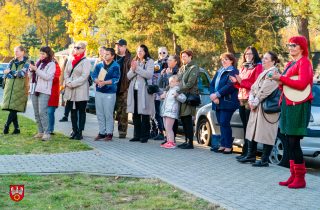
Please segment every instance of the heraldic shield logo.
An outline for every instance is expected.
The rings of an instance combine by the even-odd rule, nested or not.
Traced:
[[[24,196],[24,185],[10,185],[10,196],[12,200],[17,202],[22,200]]]

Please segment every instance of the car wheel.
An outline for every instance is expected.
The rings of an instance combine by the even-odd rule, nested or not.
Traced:
[[[285,139],[285,136],[279,133],[278,132],[270,157],[269,155],[269,159],[272,164],[276,164],[282,166],[289,167],[289,152],[288,143]]]
[[[210,146],[211,144],[211,133],[212,133],[209,121],[207,119],[203,119],[199,122],[197,130],[197,135],[198,143],[200,144],[204,144],[206,146]]]

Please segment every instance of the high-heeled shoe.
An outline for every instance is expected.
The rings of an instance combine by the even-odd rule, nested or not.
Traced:
[[[219,153],[223,153],[224,152],[224,148],[223,150],[216,149],[215,151],[214,149],[214,152]]]
[[[253,157],[248,156],[242,159],[238,159],[237,161],[241,163],[245,163],[250,162],[251,163],[255,163],[256,159],[257,158]]]

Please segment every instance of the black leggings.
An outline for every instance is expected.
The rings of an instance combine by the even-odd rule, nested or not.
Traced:
[[[248,101],[246,100],[241,100],[242,103],[240,104],[239,109],[239,113],[241,120],[243,124],[244,136],[244,143],[242,149],[242,153],[241,155],[245,156],[247,155],[248,147],[248,140],[245,138],[246,134],[246,129],[249,119],[250,113],[250,109],[246,109],[249,107],[246,108],[245,101]]]
[[[294,160],[294,163],[297,164],[302,164],[304,162],[303,159],[303,155],[300,143],[300,141],[303,137],[304,136],[299,136],[287,135],[288,144],[289,148],[289,156],[290,160]]]
[[[73,131],[75,131],[79,128],[80,130],[84,130],[86,119],[86,111],[87,101],[81,101],[75,102],[75,109],[73,109],[73,105],[74,101],[67,101],[67,105],[68,105],[71,111],[71,119]],[[79,114],[79,121],[78,118],[78,112]]]
[[[11,110],[8,116],[8,118],[6,124],[7,126],[11,126],[10,125],[13,121],[14,128],[17,129],[19,128],[18,122],[17,111],[13,110]]]
[[[188,116],[183,116],[182,115],[181,120],[183,124],[183,128],[186,140],[186,143],[187,142],[191,144],[193,144],[193,125],[192,116],[190,115],[186,115]],[[188,138],[189,141],[187,141]]]

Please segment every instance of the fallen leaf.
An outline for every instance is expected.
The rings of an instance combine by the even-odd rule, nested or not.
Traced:
[[[94,146],[95,149],[97,146]]]
[[[50,205],[49,208],[50,209],[51,209]]]
[[[38,186],[41,187],[41,185]]]
[[[116,180],[120,177],[118,176],[114,178],[116,179],[114,180]]]
[[[30,142],[25,142],[28,144],[30,144]]]
[[[68,209],[71,207],[67,206],[65,207]]]
[[[159,184],[156,184],[157,187]]]
[[[163,187],[163,185],[160,185],[160,187]]]
[[[53,181],[55,180],[51,181],[49,182],[55,182]]]
[[[99,152],[95,154],[96,156],[100,156],[100,153]]]
[[[61,183],[58,183],[58,185],[61,185]]]
[[[176,193],[178,191],[176,190],[173,192]]]
[[[86,208],[90,207],[90,205],[85,205],[87,206],[83,206]]]

